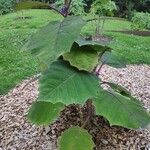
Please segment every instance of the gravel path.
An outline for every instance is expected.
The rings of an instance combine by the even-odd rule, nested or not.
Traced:
[[[33,100],[37,99],[38,91],[38,82],[36,81],[31,83],[23,89],[24,86],[30,79],[22,82],[22,83],[12,90],[6,95],[0,97],[0,150],[56,150],[56,136],[57,138],[56,132],[61,131],[63,119],[60,119],[50,127],[36,127],[30,124],[26,119],[26,115],[27,111]],[[124,69],[116,69],[106,66],[104,66],[100,75],[104,81],[112,81],[121,85],[129,89],[134,96],[138,97],[148,111],[150,111],[150,66],[146,65],[142,65],[138,66],[129,66]],[[118,127],[110,127],[107,125],[105,125],[99,129],[96,129],[97,134],[93,134],[99,138],[97,142],[97,150],[114,150],[150,150],[150,131],[146,130],[136,131],[128,130]],[[101,130],[98,133],[97,130]],[[52,134],[48,134],[49,131]]]

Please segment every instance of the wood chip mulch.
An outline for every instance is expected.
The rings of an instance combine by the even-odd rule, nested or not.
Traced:
[[[80,114],[81,111],[85,111],[84,107],[82,108],[78,105],[71,105],[65,108],[58,120],[50,126],[44,127],[37,127],[28,122],[26,118],[27,112],[33,101],[37,99],[38,93],[38,81],[32,82],[24,88],[23,88],[32,78],[24,81],[13,89],[6,95],[0,96],[0,150],[56,150],[56,145],[57,137],[67,128],[74,125],[81,125]],[[89,130],[90,134],[91,133],[96,144],[96,148],[93,150],[150,150],[150,133],[149,129],[135,131],[126,129],[121,127],[110,127],[107,121],[102,117],[95,116],[92,121]],[[104,66],[100,74],[101,78],[105,81],[111,81],[122,85],[130,91],[132,95],[136,97],[140,100],[147,111],[150,112],[150,66],[146,65],[142,65],[138,66],[134,65],[135,66],[127,66],[127,68],[121,69],[116,69],[106,66]]]

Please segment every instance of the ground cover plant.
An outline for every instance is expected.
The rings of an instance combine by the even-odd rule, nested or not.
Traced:
[[[130,95],[128,91],[122,87],[113,83],[105,82],[101,81],[98,77],[102,67],[105,64],[115,67],[123,67],[122,60],[113,54],[111,48],[103,43],[87,40],[80,36],[81,30],[86,23],[86,21],[80,16],[68,16],[71,0],[67,2],[67,9],[59,12],[63,17],[61,20],[51,22],[33,35],[23,48],[26,50],[30,50],[33,55],[37,57],[40,63],[43,67],[39,83],[39,96],[36,102],[33,103],[28,114],[28,119],[33,123],[37,125],[48,125],[58,118],[60,113],[67,105],[76,104],[84,105],[86,102],[87,112],[86,120],[84,120],[81,113],[81,119],[83,123],[79,128],[79,126],[71,127],[64,132],[58,141],[58,146],[59,150],[68,150],[72,149],[84,150],[82,149],[92,150],[95,145],[90,134],[85,129],[86,126],[90,124],[94,115],[99,115],[104,117],[109,121],[110,125],[116,125],[131,129],[145,128],[150,122],[150,116],[142,107],[139,101]],[[101,85],[107,85],[112,88],[108,90],[103,89]],[[99,62],[101,66],[98,66]],[[66,6],[66,1],[64,3]]]
[[[131,20],[133,23],[131,27],[135,30],[150,29],[150,13],[143,13],[138,12],[134,13],[134,14]]]

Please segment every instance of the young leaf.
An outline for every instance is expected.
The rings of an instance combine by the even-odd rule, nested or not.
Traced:
[[[112,49],[111,48],[107,46],[102,43],[90,40],[85,40],[82,38],[78,38],[80,39],[76,40],[76,44],[77,42],[80,47],[83,46],[87,46],[88,45],[89,46],[94,50],[103,54],[105,51],[109,51],[109,53]]]
[[[33,103],[29,111],[28,115],[28,119],[33,123],[37,125],[47,125],[51,123],[59,116],[61,110],[62,111],[64,107],[65,106],[61,103],[59,103],[53,104],[49,102],[37,101]]]
[[[64,54],[63,55],[64,60],[65,60],[69,61],[72,66],[76,67],[80,70],[82,70],[89,71],[89,72],[93,71],[93,70],[98,63],[99,57],[98,53],[95,50],[94,52],[90,46],[86,46],[78,47],[80,46],[76,43],[74,43],[72,47],[71,52],[68,52]]]
[[[105,90],[101,90],[93,102],[95,106],[97,115],[101,115],[105,117],[109,121],[111,125],[117,125],[122,126],[127,128],[136,129],[142,127],[142,128],[148,126],[146,125],[150,124],[150,116],[143,108],[140,104],[140,103],[135,101],[135,99],[130,96],[131,97],[128,97],[124,96],[119,93],[115,92],[109,92]]]
[[[53,61],[59,56],[65,52],[69,52],[73,43],[78,37],[80,33],[81,29],[85,24],[85,22],[81,17],[77,16],[69,16],[65,18],[64,17],[63,21],[57,21],[51,22],[36,33],[34,34],[25,46],[25,49],[31,50],[32,53],[36,55],[39,59],[47,64],[48,64]]]
[[[79,103],[83,104],[86,100],[95,96],[99,88],[99,80],[96,76],[91,74],[87,72],[78,71],[76,68],[70,66],[69,63],[68,63],[64,61],[59,61],[52,63],[49,68],[43,75],[41,78],[40,83],[39,92],[40,90],[39,96],[39,100],[42,101],[48,101],[54,103],[61,102],[65,104]]]
[[[106,64],[116,68],[122,68],[127,66],[124,64],[124,60],[120,59],[114,54],[113,55],[113,51],[112,53],[107,51],[102,55],[101,60],[101,62],[104,64]]]
[[[92,137],[86,130],[79,127],[72,127],[65,131],[59,141],[59,150],[93,150],[93,149],[95,145],[92,139]]]

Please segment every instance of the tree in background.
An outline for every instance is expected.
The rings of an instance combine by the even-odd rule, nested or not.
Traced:
[[[136,10],[142,12],[146,12],[150,13],[150,0],[144,0],[141,2],[140,3],[140,4],[134,6],[136,6]]]
[[[132,12],[134,10],[146,12],[149,12],[150,11],[150,7],[148,7],[148,4],[150,4],[150,0],[123,0],[125,1],[121,0],[114,0],[119,9],[118,10],[117,16],[124,17],[125,17],[129,16]]]
[[[91,6],[94,1],[95,0],[84,0],[85,4],[86,4],[85,8],[85,12],[89,13],[91,8]]]

